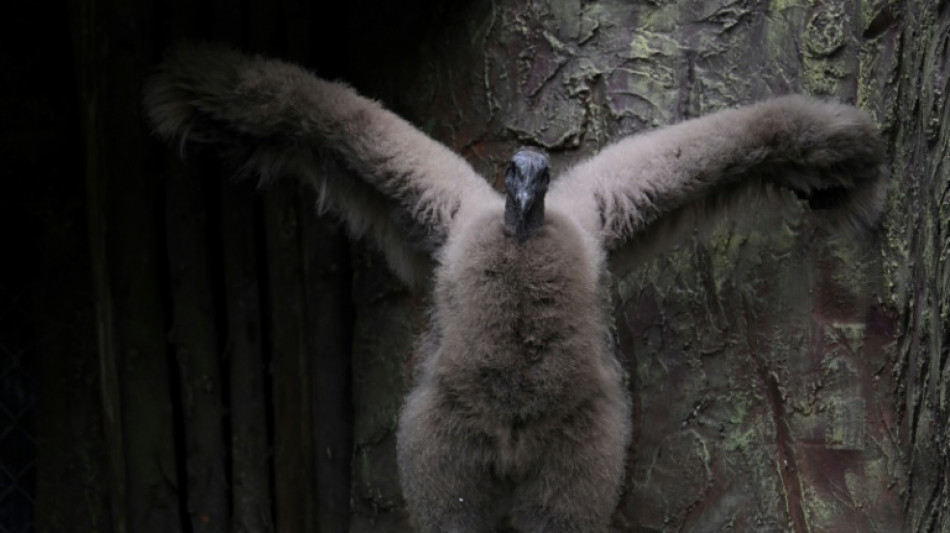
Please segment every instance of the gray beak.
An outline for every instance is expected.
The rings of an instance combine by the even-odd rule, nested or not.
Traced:
[[[517,210],[516,235],[518,242],[522,243],[526,241],[530,233],[528,228],[529,222],[529,212],[533,205],[535,198],[533,191],[526,187],[519,189],[516,193],[514,198]]]
[[[522,189],[517,192],[516,197],[521,217],[523,218],[526,214],[528,209],[531,205],[533,200],[533,195],[528,189]]]

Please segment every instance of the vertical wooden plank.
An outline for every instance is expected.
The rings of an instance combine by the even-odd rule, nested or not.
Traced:
[[[265,364],[262,341],[261,305],[259,296],[261,271],[258,267],[256,226],[259,222],[256,193],[248,186],[238,187],[228,179],[221,179],[223,263],[227,306],[229,378],[230,382],[232,497],[233,531],[251,533],[274,531],[270,488],[273,458],[268,441],[268,419],[265,380],[270,377],[269,367]]]
[[[112,153],[115,165],[111,173],[110,193],[109,241],[115,330],[119,363],[119,379],[122,392],[122,421],[125,449],[129,531],[176,531],[182,528],[178,497],[180,486],[174,441],[174,398],[171,388],[165,333],[167,329],[160,291],[161,268],[164,258],[159,252],[160,218],[156,199],[161,197],[161,190],[140,165],[146,158],[136,161],[132,158],[143,154],[122,156]],[[128,135],[133,126],[126,124],[113,130],[113,135]],[[135,101],[129,97],[112,102]]]
[[[166,182],[166,237],[172,304],[172,326],[168,337],[175,354],[179,372],[185,447],[187,514],[192,530],[196,532],[226,532],[231,530],[226,472],[226,455],[224,439],[223,389],[209,266],[208,233],[203,193],[202,174],[193,163],[187,169],[175,155],[167,158],[169,166]]]
[[[349,518],[352,420],[350,360],[352,356],[352,310],[350,289],[353,278],[349,266],[349,243],[335,219],[315,216],[311,195],[304,195],[302,199],[302,220],[304,267],[307,308],[307,337],[313,395],[313,454],[315,466],[318,530],[327,533],[345,533],[349,527]]]
[[[312,415],[312,448],[304,451],[312,455],[315,495],[311,505],[315,505],[317,530],[323,533],[343,533],[349,529],[349,503],[351,451],[351,424],[350,373],[352,314],[350,301],[351,273],[349,266],[349,244],[337,219],[333,215],[317,216],[314,193],[303,188],[300,195],[301,247],[306,321],[304,322],[311,395],[304,400],[309,402]],[[305,65],[313,65],[315,37],[319,24],[314,19],[314,5],[306,0],[286,0],[283,4],[283,25],[285,29],[286,57]],[[326,171],[337,173],[329,179],[348,179],[340,171],[328,165]]]
[[[261,291],[267,284],[265,268],[259,268],[260,238],[260,195],[251,182],[237,183],[233,178],[234,168],[218,161],[212,174],[216,175],[216,189],[220,199],[221,243],[227,330],[225,351],[229,384],[228,405],[230,420],[231,528],[238,533],[265,533],[275,530],[272,499],[273,457],[270,440],[272,427],[267,383],[272,377],[270,361],[265,353]],[[245,40],[245,21],[249,18],[247,1],[231,2],[216,0],[211,2],[213,17],[208,23],[214,40],[237,44]]]
[[[203,192],[208,189],[206,166],[200,159],[189,158],[183,164],[181,154],[167,147],[163,161],[165,170],[165,234],[171,305],[171,326],[168,339],[177,364],[182,420],[183,456],[185,484],[180,490],[184,497],[187,526],[194,532],[231,531],[230,518],[224,409],[224,386],[221,373],[221,351],[219,347],[216,314],[213,298],[208,212],[212,204]],[[164,5],[159,18],[167,23],[164,37],[170,42],[199,34],[201,10],[189,2],[174,1]]]
[[[292,533],[315,531],[315,481],[313,469],[309,368],[305,327],[305,311],[300,232],[299,185],[295,179],[285,179],[267,189],[263,196],[263,213],[267,263],[267,310],[273,373],[272,380],[274,419],[274,493],[276,530]],[[287,43],[282,25],[285,5],[256,0],[248,3],[248,16],[251,21],[271,20],[271,24],[251,23],[247,29],[249,46],[256,52],[276,55],[285,53]]]
[[[141,87],[155,55],[150,46],[151,5],[147,2],[104,4],[85,1],[78,5],[80,54],[77,64],[83,81],[80,89],[82,125],[86,135],[87,176],[90,196],[90,229],[96,273],[103,407],[110,455],[113,517],[115,531],[181,531],[178,494],[178,470],[175,457],[173,404],[165,339],[166,323],[161,293],[164,260],[160,209],[162,192],[154,174],[152,147],[140,110]]]
[[[39,24],[46,30],[44,45],[18,49],[16,54],[0,55],[0,117],[0,158],[4,164],[5,192],[0,197],[0,227],[5,229],[4,275],[0,283],[0,403],[5,411],[0,429],[0,451],[5,472],[0,505],[0,522],[7,530],[48,532],[67,531],[113,532],[109,501],[110,477],[105,433],[95,298],[91,260],[84,165],[84,133],[80,128],[77,100],[79,80],[74,77],[79,53],[77,5],[68,10],[50,10],[48,5],[37,3],[7,4],[0,25],[0,46],[6,49],[32,39]],[[50,157],[50,147],[56,147],[55,157]]]
[[[121,397],[119,388],[113,312],[106,238],[107,224],[106,188],[107,182],[102,166],[100,150],[104,143],[102,117],[98,112],[101,96],[103,76],[99,73],[102,42],[100,41],[102,18],[96,2],[88,0],[73,5],[72,22],[76,54],[75,62],[78,75],[79,109],[85,158],[84,165],[87,201],[87,218],[98,352],[100,394],[109,489],[107,495],[109,501],[111,529],[117,533],[127,532],[127,510],[125,474],[125,459],[121,418]]]
[[[269,189],[264,198],[264,221],[268,274],[268,317],[273,366],[274,450],[276,525],[278,531],[291,533],[315,530],[314,485],[310,423],[311,419],[308,361],[305,336],[305,314],[300,243],[298,183],[287,181]]]

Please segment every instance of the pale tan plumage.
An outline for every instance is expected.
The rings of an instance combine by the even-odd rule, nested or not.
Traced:
[[[168,139],[224,144],[247,152],[245,168],[267,179],[285,174],[297,175],[315,186],[322,205],[341,216],[354,236],[365,235],[382,250],[395,273],[412,287],[433,289],[432,322],[420,345],[421,371],[401,413],[398,430],[398,457],[403,490],[415,525],[422,531],[488,532],[501,525],[520,531],[604,531],[619,495],[630,428],[630,410],[610,336],[605,282],[607,253],[638,237],[674,213],[747,188],[772,184],[792,189],[816,207],[833,207],[840,218],[864,227],[874,223],[883,198],[881,141],[872,123],[857,108],[789,96],[620,140],[552,182],[547,196],[547,160],[539,154],[519,152],[506,173],[507,198],[492,190],[465,161],[399,118],[341,84],[323,81],[295,66],[209,45],[174,49],[146,89],[146,108],[157,133]],[[352,171],[345,176],[320,171],[325,161],[335,161]]]

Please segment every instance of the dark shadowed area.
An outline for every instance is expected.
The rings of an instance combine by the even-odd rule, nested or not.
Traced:
[[[521,146],[541,148],[550,156],[552,177],[620,137],[774,95],[801,92],[857,104],[876,120],[887,140],[891,191],[879,230],[833,234],[800,202],[778,196],[738,205],[724,218],[697,222],[680,235],[629,247],[612,258],[614,319],[635,409],[624,494],[613,520],[614,531],[950,531],[950,265],[950,3],[935,0],[638,2],[569,0],[466,2],[356,0],[329,4],[296,0],[222,2],[81,0],[14,3],[0,20],[0,158],[7,189],[0,197],[6,253],[0,291],[0,531],[203,532],[408,532],[396,472],[393,430],[412,371],[411,347],[425,324],[425,296],[408,292],[367,244],[349,241],[335,219],[317,214],[312,192],[289,180],[261,188],[235,178],[237,163],[207,149],[166,147],[151,136],[141,112],[142,85],[166,48],[182,39],[224,41],[247,51],[296,61],[326,78],[344,79],[464,157],[499,189],[507,160]]]

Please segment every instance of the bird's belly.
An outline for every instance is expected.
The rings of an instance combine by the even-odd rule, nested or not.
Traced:
[[[472,419],[506,426],[523,424],[547,418],[561,416],[602,388],[604,376],[599,364],[606,355],[605,337],[598,331],[570,333],[554,329],[526,332],[513,328],[509,332],[489,339],[461,338],[462,342],[448,342],[439,348],[438,383],[452,399],[456,409],[467,413]]]
[[[435,374],[424,380],[424,387],[431,387],[432,397],[439,407],[451,411],[452,432],[480,436],[473,441],[484,447],[485,457],[502,479],[518,479],[530,470],[567,421],[575,419],[609,397],[621,395],[621,380],[611,346],[605,342],[590,343],[600,332],[592,331],[585,335],[561,337],[545,350],[521,351],[518,343],[497,338],[487,342],[457,345],[451,342],[437,346]]]

